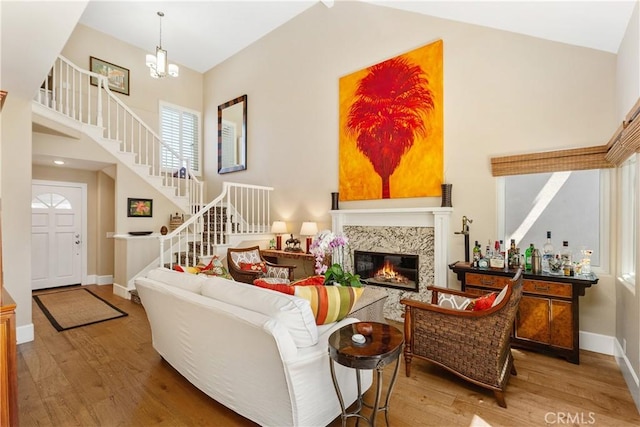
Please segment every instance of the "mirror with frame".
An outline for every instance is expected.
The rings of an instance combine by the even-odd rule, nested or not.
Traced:
[[[247,168],[246,162],[247,148],[247,95],[243,95],[218,106],[218,173],[220,174],[244,170]]]

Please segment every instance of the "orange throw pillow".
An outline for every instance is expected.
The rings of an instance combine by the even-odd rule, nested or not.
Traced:
[[[265,262],[253,263],[248,263],[240,262],[239,265],[241,270],[246,271],[262,272],[265,273],[267,272],[267,267]]]
[[[491,293],[487,294],[477,298],[471,301],[465,310],[480,311],[490,309],[497,295],[494,291]]]
[[[295,285],[300,286],[316,286],[323,285],[324,283],[325,277],[322,275],[315,275],[317,276],[312,276],[292,282],[291,286]]]

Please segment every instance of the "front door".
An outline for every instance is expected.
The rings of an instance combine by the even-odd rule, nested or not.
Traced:
[[[33,183],[32,188],[32,290],[70,285],[81,284],[82,274],[82,229],[82,224],[84,204],[82,186],[78,184],[61,185]]]

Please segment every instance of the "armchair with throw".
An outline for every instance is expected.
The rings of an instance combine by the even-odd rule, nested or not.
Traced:
[[[293,281],[293,270],[297,267],[293,266],[274,264],[267,261],[261,257],[260,250],[258,246],[243,248],[228,248],[227,253],[227,261],[229,273],[237,281],[252,284],[255,279],[264,277],[281,279],[284,282]]]
[[[406,299],[400,300],[405,306],[405,347],[404,351],[406,370],[406,375],[410,376],[411,362],[414,356],[434,363],[475,384],[493,390],[497,403],[506,409],[504,391],[511,374],[516,375],[510,344],[510,337],[514,320],[522,294],[522,273],[520,269],[507,285],[489,308],[478,311],[472,311],[456,308],[445,308],[437,303],[443,299],[456,299],[457,303],[467,298],[472,299],[479,296],[431,286],[432,304]]]

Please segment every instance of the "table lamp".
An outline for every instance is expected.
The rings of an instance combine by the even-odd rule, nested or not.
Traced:
[[[282,250],[282,234],[287,233],[287,227],[285,222],[283,221],[274,221],[272,225],[271,232],[276,235],[276,250]]]
[[[312,243],[312,236],[315,236],[318,232],[318,228],[316,222],[303,222],[300,232],[300,236],[306,236],[306,253],[310,253],[310,247]]]

